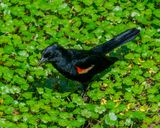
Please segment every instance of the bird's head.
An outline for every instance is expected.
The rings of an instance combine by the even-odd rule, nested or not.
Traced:
[[[42,55],[41,60],[40,60],[38,65],[42,64],[43,63],[50,62],[54,62],[56,57],[57,57],[60,51],[61,47],[59,45],[55,44],[50,46],[47,47],[47,49],[46,47],[42,53]]]

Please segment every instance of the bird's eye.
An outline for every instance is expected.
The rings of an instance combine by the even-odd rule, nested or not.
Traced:
[[[47,58],[51,56],[51,52],[49,52],[45,54],[44,57]]]

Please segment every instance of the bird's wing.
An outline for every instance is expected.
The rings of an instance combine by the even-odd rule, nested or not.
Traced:
[[[97,62],[98,56],[94,55],[91,55],[91,56],[83,58],[84,59],[79,59],[75,60],[74,64],[73,64],[75,67],[78,74],[83,74],[87,73],[92,70],[97,66]]]
[[[75,66],[76,68],[77,73],[79,74],[83,74],[87,73],[94,68],[95,65],[92,65],[86,68],[82,68],[78,66]]]

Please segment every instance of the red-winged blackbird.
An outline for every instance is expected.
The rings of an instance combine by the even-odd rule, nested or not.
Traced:
[[[42,57],[39,63],[40,64],[44,62],[48,62],[52,64],[58,71],[66,77],[70,79],[78,81],[82,83],[84,83],[90,81],[94,75],[104,70],[113,64],[117,59],[113,57],[109,57],[105,56],[105,54],[110,52],[111,51],[115,48],[121,45],[134,39],[140,32],[138,29],[134,28],[132,29],[130,29],[118,35],[112,39],[103,44],[99,45],[95,47],[90,50],[85,50],[67,49],[63,48],[63,47],[56,44],[54,44],[44,49],[43,54],[42,52]]]

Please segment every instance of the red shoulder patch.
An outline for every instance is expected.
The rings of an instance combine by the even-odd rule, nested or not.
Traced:
[[[89,72],[94,66],[94,65],[89,66],[91,67],[85,68],[84,69],[77,66],[75,66],[78,74],[84,74]]]

